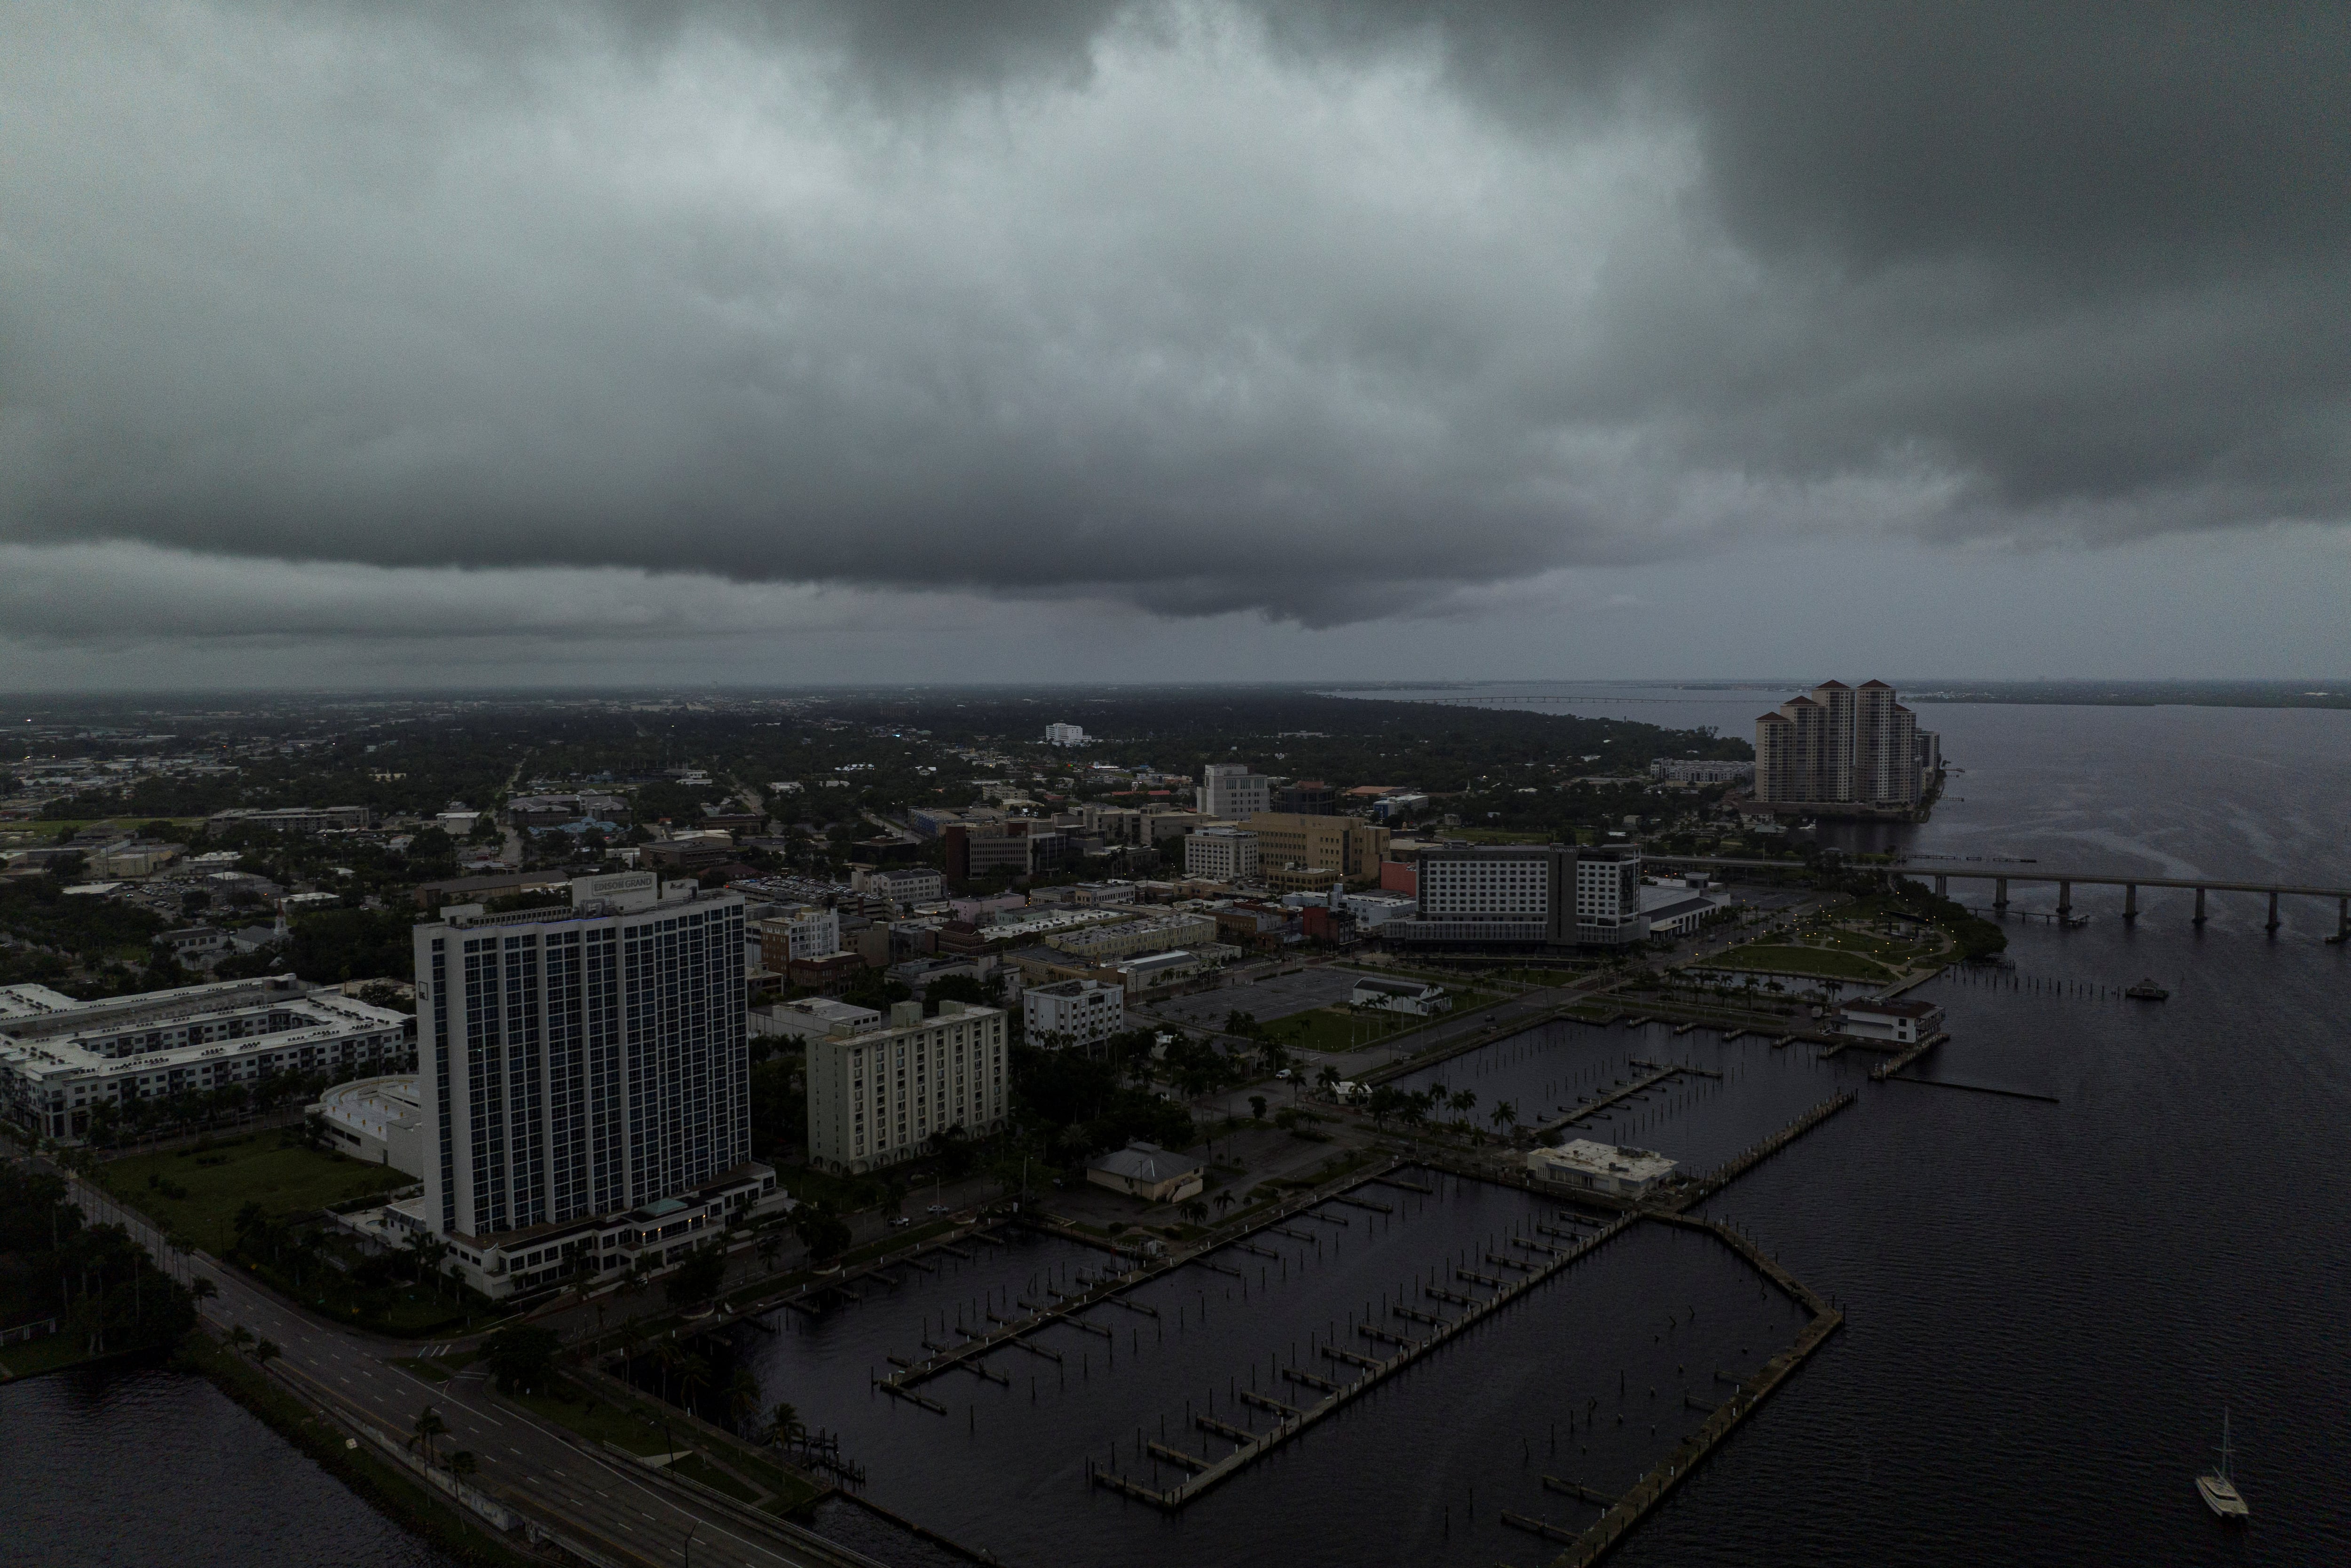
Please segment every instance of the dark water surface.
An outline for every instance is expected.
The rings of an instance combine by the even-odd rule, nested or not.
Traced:
[[[158,1369],[69,1371],[0,1387],[0,1563],[11,1568],[449,1568],[450,1560],[393,1525],[202,1377]]]

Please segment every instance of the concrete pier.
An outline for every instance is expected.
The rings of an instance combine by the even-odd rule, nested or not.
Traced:
[[[1600,1521],[1581,1534],[1572,1548],[1554,1559],[1551,1568],[1587,1568],[1608,1553],[1750,1415],[1842,1324],[1843,1316],[1737,1231],[1717,1221],[1651,1211],[1661,1221],[1710,1231],[1813,1314],[1795,1342],[1736,1388],[1694,1434],[1675,1448],[1623,1496],[1613,1501]]]
[[[1384,1360],[1330,1346],[1318,1346],[1322,1356],[1362,1367],[1363,1375],[1308,1408],[1280,1419],[1274,1427],[1238,1445],[1233,1453],[1169,1490],[1160,1490],[1098,1469],[1092,1471],[1093,1481],[1170,1511],[1179,1510],[1217,1484],[1337,1410],[1597,1249],[1637,1221],[1640,1216],[1627,1212],[1573,1249],[1562,1252],[1526,1278],[1507,1283],[1496,1280],[1497,1292]]]

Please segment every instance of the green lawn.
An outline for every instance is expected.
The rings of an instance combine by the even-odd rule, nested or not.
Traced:
[[[102,1164],[98,1178],[115,1197],[199,1246],[217,1249],[226,1245],[234,1218],[246,1201],[257,1202],[275,1218],[284,1218],[413,1185],[414,1178],[391,1166],[362,1163],[334,1153],[282,1146],[278,1134],[271,1130],[225,1140],[209,1148],[136,1155]],[[186,1192],[186,1197],[167,1197],[163,1183]]]
[[[1752,944],[1730,949],[1705,962],[1710,967],[1766,970],[1882,984],[1896,977],[1893,971],[1874,960],[1854,953],[1806,946]]]
[[[0,1383],[56,1370],[88,1358],[84,1336],[74,1333],[61,1333],[10,1344],[0,1350]]]

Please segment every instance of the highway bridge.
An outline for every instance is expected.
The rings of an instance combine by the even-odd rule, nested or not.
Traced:
[[[2138,894],[2142,887],[2194,891],[2193,923],[2199,925],[2207,920],[2207,897],[2210,893],[2249,894],[2267,898],[2267,931],[2281,928],[2280,903],[2289,897],[2331,900],[2335,905],[2337,930],[2326,941],[2338,945],[2351,938],[2351,887],[2210,878],[2179,878],[2065,869],[2022,862],[1980,869],[1948,862],[1885,863],[1847,862],[1845,869],[1930,882],[1938,895],[1948,896],[1950,881],[1991,882],[1993,885],[1992,909],[1999,914],[2008,911],[2011,883],[2054,884],[2058,891],[2056,914],[2061,922],[2074,919],[2074,891],[2076,886],[2113,886],[2124,889],[2123,920],[2135,921],[2140,912]],[[1800,862],[1753,858],[1704,857],[1645,854],[1644,864],[1798,871],[1809,869]]]

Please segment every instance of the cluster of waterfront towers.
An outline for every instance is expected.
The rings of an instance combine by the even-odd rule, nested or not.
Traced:
[[[1938,736],[1918,729],[1915,714],[1897,701],[1896,688],[1876,679],[1854,688],[1833,679],[1757,719],[1754,799],[1759,804],[1818,805],[1899,810],[1916,808],[1941,768]]]

